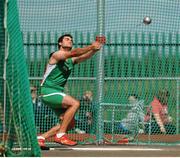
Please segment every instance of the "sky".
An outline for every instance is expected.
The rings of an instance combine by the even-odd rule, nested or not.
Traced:
[[[97,32],[97,0],[18,0],[19,12],[20,14],[21,30],[25,32],[32,31],[48,31],[55,32],[53,31],[64,32],[76,31],[83,32]],[[143,32],[176,32],[180,31],[180,0],[102,0],[105,5],[105,18],[104,23],[105,32]],[[143,25],[143,19],[146,15],[152,19],[152,23],[149,25]]]
[[[74,36],[74,32],[82,33],[82,38],[76,39],[76,42],[86,41],[87,36],[87,32],[89,32],[92,40],[94,40],[94,34],[99,31],[98,24],[104,27],[104,34],[106,35],[111,34],[109,41],[111,43],[121,43],[121,33],[125,33],[132,32],[130,33],[141,32],[147,34],[145,42],[149,43],[148,34],[151,33],[152,35],[152,42],[156,42],[156,37],[155,33],[166,33],[165,41],[169,41],[168,33],[170,32],[174,34],[172,38],[172,42],[177,42],[176,37],[177,32],[180,32],[180,0],[17,0],[19,10],[21,31],[26,34],[28,32],[52,32],[52,37],[51,42],[56,43],[57,38],[54,37],[54,32],[61,34],[65,32],[70,33]],[[148,25],[143,24],[143,20],[146,16],[151,18],[152,22]],[[142,48],[138,46],[138,57],[141,58],[142,54]],[[135,55],[136,47],[132,47],[131,52],[131,56]],[[105,54],[109,54],[109,48],[104,47]],[[127,34],[124,41],[128,44],[129,40]],[[165,47],[167,56],[170,52],[168,47]],[[116,32],[119,35],[117,40],[115,42],[115,36]],[[124,47],[127,56],[129,47]],[[163,47],[159,47],[159,53],[163,52]],[[176,53],[176,47],[172,47],[172,51]],[[135,37],[132,36],[131,42],[135,42]],[[160,43],[163,41],[161,36],[158,40]],[[140,43],[141,41],[141,36],[137,36]],[[35,37],[31,36],[31,41],[34,42],[34,38]],[[26,44],[26,35],[24,35],[24,41]],[[98,1],[105,5],[98,5]],[[121,50],[121,45],[120,47],[116,47],[116,49]],[[148,48],[147,46],[145,52],[148,53]],[[104,12],[104,18],[103,18],[102,14]],[[112,47],[112,52],[114,52]],[[120,53],[122,51],[117,51]]]

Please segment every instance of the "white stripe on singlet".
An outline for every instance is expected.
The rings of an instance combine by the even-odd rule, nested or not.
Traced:
[[[64,97],[65,95],[66,97],[66,94],[61,92],[57,93],[51,93],[46,95],[42,95],[42,97],[46,97],[56,95],[60,95]]]
[[[41,86],[42,86],[45,80],[51,72],[56,66],[56,64],[50,65],[52,64],[47,64],[46,70],[42,81]]]

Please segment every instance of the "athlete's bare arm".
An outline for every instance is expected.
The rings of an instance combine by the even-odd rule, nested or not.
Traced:
[[[74,64],[77,64],[82,62],[92,57],[97,51],[98,50],[92,50],[88,52],[87,53],[82,55],[78,57],[73,57],[72,59]]]
[[[88,52],[77,57],[73,57],[73,59],[72,57],[73,63],[77,64],[82,62],[92,57],[99,49],[95,49],[97,50],[91,50]],[[103,44],[106,44],[100,41],[95,41],[99,43],[100,43],[100,48],[101,48]]]
[[[94,42],[90,45],[86,47],[82,48],[78,48],[74,49],[71,51],[62,51],[60,50],[54,53],[53,54],[51,57],[49,61],[49,64],[55,64],[59,61],[69,59],[67,58],[78,57],[89,52],[95,52],[99,50],[102,46],[102,44],[98,42],[94,41],[96,42]]]

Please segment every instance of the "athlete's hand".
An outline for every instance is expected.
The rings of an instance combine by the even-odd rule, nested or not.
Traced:
[[[101,36],[96,36],[96,41],[102,44],[105,44],[106,42],[106,37],[103,35],[99,35]]]
[[[96,41],[92,43],[93,49],[96,50],[100,50],[102,46],[102,44],[100,42]]]

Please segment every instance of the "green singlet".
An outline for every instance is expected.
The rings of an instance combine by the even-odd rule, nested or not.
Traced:
[[[43,78],[41,85],[41,95],[43,103],[44,103],[50,107],[55,110],[55,112],[60,110],[61,108],[62,101],[64,96],[67,94],[63,93],[65,84],[66,84],[68,77],[69,77],[74,66],[72,59],[70,58],[65,61],[61,61],[56,64],[50,65],[52,64],[48,64],[46,68],[46,71]],[[58,113],[60,113],[64,112],[63,108],[62,110],[63,111]],[[59,110],[56,110],[57,109]]]

